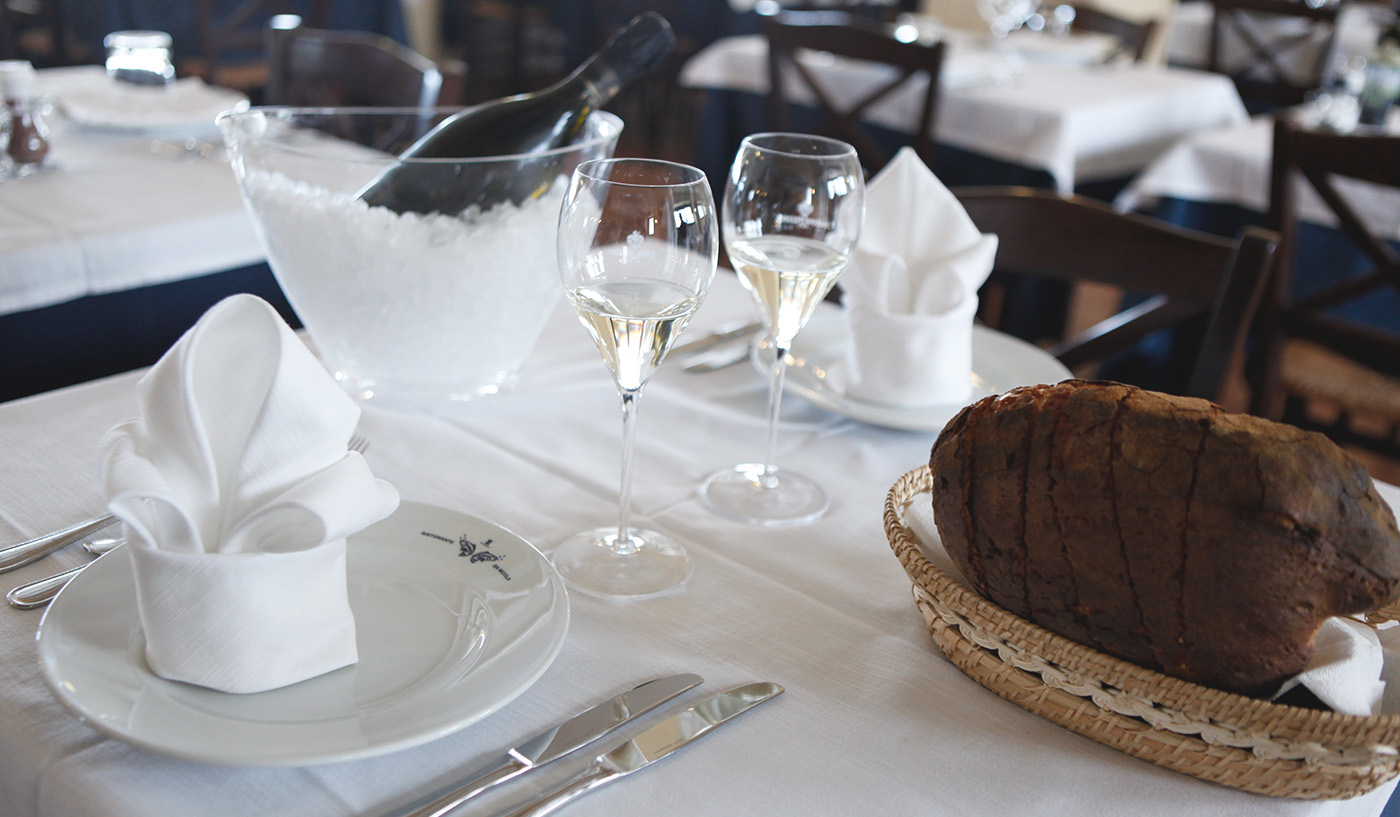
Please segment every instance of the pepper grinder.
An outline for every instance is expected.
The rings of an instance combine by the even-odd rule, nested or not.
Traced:
[[[37,102],[33,97],[35,70],[30,62],[21,60],[2,60],[0,64],[0,94],[4,107],[4,144],[9,174],[20,177],[38,171],[49,151],[48,129],[42,118]]]

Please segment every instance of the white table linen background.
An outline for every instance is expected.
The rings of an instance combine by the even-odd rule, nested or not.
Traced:
[[[1274,124],[1271,116],[1260,116],[1240,124],[1191,134],[1154,162],[1129,184],[1114,204],[1120,209],[1129,210],[1148,205],[1161,197],[1238,205],[1262,214],[1269,211],[1270,179]],[[1350,179],[1336,179],[1337,191],[1352,205],[1360,219],[1378,235],[1400,241],[1400,191]],[[1325,226],[1337,226],[1337,219],[1310,184],[1296,176],[1299,218]]]
[[[77,125],[56,109],[49,114],[51,167],[26,178],[0,183],[0,314],[42,307],[79,297],[184,279],[245,266],[265,258],[229,163],[213,158],[194,161],[151,151],[153,140],[182,142],[186,133],[147,133]],[[39,70],[35,92],[60,104],[65,90],[98,88],[108,80],[100,65]],[[208,141],[222,142],[211,122],[198,136]]]
[[[1247,113],[1230,78],[1192,70],[1142,65],[1091,66],[1027,60],[1024,68],[997,78],[1015,64],[986,50],[985,36],[950,29],[944,33],[951,45],[945,55],[937,127],[938,142],[1050,173],[1061,192],[1071,192],[1078,183],[1124,177],[1140,170],[1181,137],[1192,132],[1246,121]],[[692,57],[679,76],[681,86],[766,94],[768,90],[767,44],[760,34],[721,39]],[[893,76],[892,69],[808,52],[803,61],[837,97],[880,86]],[[888,128],[909,133],[920,110],[924,80],[920,77],[868,108],[868,120]],[[788,82],[795,102],[811,102],[800,82]]]
[[[643,814],[663,805],[678,815],[1212,815],[1379,815],[1393,784],[1358,800],[1314,803],[1245,794],[1167,771],[1095,743],[1021,710],[970,681],[937,651],[910,599],[910,583],[886,542],[881,519],[885,493],[900,475],[925,463],[935,435],[873,428],[788,398],[779,461],[819,478],[834,498],[830,514],[810,527],[766,530],[724,521],[699,505],[695,486],[714,467],[757,457],[763,446],[766,384],[748,365],[692,376],[671,365],[658,372],[641,403],[636,458],[635,517],[676,534],[696,559],[694,576],[679,593],[622,605],[571,593],[572,618],[565,646],[548,671],[517,700],[473,726],[420,747],[361,761],[291,769],[232,768],[171,759],[106,738],[79,722],[50,695],[40,676],[33,637],[39,616],[31,612],[0,610],[0,814],[16,817],[371,814],[440,783],[595,701],[654,676],[694,670],[707,682],[682,700],[754,680],[778,681],[788,692],[664,761],[581,799],[565,812],[572,815]],[[546,551],[575,530],[615,521],[621,426],[617,393],[588,336],[562,305],[529,362],[518,391],[463,408],[450,418],[367,409],[361,428],[371,441],[366,459],[407,498],[479,515],[513,530]],[[0,406],[0,541],[19,540],[92,515],[100,509],[95,446],[103,431],[135,412],[134,373]],[[689,335],[752,311],[731,273],[721,272]],[[492,814],[580,767],[596,750],[504,787],[465,814]],[[82,560],[65,551],[0,578],[1,591]]]

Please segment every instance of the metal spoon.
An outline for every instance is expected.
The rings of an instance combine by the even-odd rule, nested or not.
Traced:
[[[48,604],[69,581],[88,566],[90,562],[14,588],[6,596],[6,600],[11,606],[21,609],[33,609]],[[83,548],[96,557],[125,544],[125,538],[105,538],[86,543]]]

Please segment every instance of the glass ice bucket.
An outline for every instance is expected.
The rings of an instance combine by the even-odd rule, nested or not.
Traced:
[[[427,408],[499,392],[511,387],[560,297],[555,246],[558,215],[571,171],[582,161],[610,156],[623,126],[612,114],[593,113],[574,145],[548,152],[467,160],[413,159],[415,179],[427,174],[448,187],[464,175],[483,172],[542,180],[525,199],[474,203],[458,214],[403,212],[366,204],[358,194],[399,160],[397,155],[453,110],[270,108],[221,113],[218,121],[246,202],[275,276],[328,369],[359,399]]]

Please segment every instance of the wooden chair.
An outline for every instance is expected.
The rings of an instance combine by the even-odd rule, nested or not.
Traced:
[[[1150,334],[1195,320],[1201,326],[1193,341],[1181,340],[1178,355],[1188,361],[1184,373],[1166,384],[1150,384],[1167,391],[1221,402],[1230,376],[1242,362],[1248,331],[1263,291],[1277,237],[1265,229],[1249,228],[1235,241],[1183,229],[1139,215],[1119,213],[1100,201],[1030,188],[963,188],[953,190],[980,231],[999,235],[994,274],[982,291],[979,318],[998,328],[997,294],[1007,275],[1077,283],[1091,282],[1150,297],[1055,344],[1049,351],[1069,367],[1087,375],[1082,368],[1133,346]]]
[[[1229,75],[1235,83],[1247,105],[1256,112],[1301,104],[1308,93],[1321,86],[1327,59],[1336,36],[1340,3],[1310,4],[1302,0],[1210,0],[1213,6],[1208,55],[1208,70]],[[1226,51],[1232,37],[1244,48],[1244,60],[1232,64]]]
[[[326,107],[367,106],[398,106],[429,107],[461,104],[466,67],[457,60],[440,65],[387,37],[363,32],[337,31],[305,27],[297,15],[278,15],[270,21],[265,33],[265,51],[268,73],[264,96],[265,104]]]
[[[261,102],[261,91],[267,79],[267,66],[263,57],[264,31],[270,19],[277,14],[293,14],[302,18],[310,27],[323,28],[328,25],[332,8],[332,0],[197,0],[194,4],[194,26],[197,43],[195,55],[177,60],[177,74],[181,76],[198,76],[210,83],[243,91]]]
[[[1071,30],[1077,32],[1091,32],[1111,35],[1119,41],[1121,52],[1128,55],[1136,62],[1141,62],[1146,54],[1148,46],[1158,26],[1156,20],[1147,20],[1140,22],[1135,22],[1091,6],[1078,5],[1073,7],[1075,14],[1071,24]]]
[[[1284,115],[1275,123],[1269,223],[1280,235],[1278,264],[1260,315],[1260,336],[1251,379],[1253,412],[1326,433],[1340,444],[1353,444],[1394,458],[1400,456],[1400,314],[1388,330],[1338,316],[1337,309],[1387,290],[1400,290],[1400,258],[1394,244],[1373,233],[1337,185],[1355,180],[1400,190],[1400,137],[1369,134],[1344,135],[1306,130]],[[1302,178],[1336,217],[1338,230],[1364,254],[1372,267],[1354,276],[1327,282],[1304,297],[1293,297],[1299,234],[1298,201]]]
[[[62,0],[0,0],[0,59],[18,59],[30,61],[37,67],[63,66],[84,63],[88,57],[73,39],[68,29]]]
[[[768,125],[775,130],[790,130],[787,89],[790,78],[814,96],[821,119],[817,132],[850,142],[870,174],[887,164],[892,154],[871,135],[862,119],[871,106],[922,76],[919,126],[907,141],[927,163],[933,164],[940,75],[946,46],[941,40],[930,45],[894,40],[886,27],[839,12],[785,12],[761,17],[760,27],[769,44],[769,70]],[[828,88],[815,71],[798,59],[800,50],[824,52],[854,60],[885,65],[895,69],[893,78],[857,98],[843,98]]]

